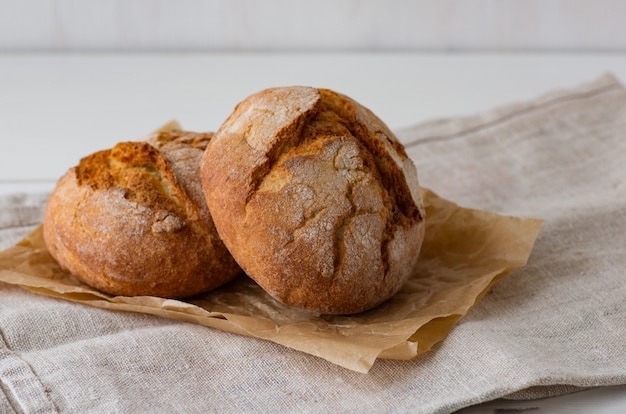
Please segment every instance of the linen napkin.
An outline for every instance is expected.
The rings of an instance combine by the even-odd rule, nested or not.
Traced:
[[[428,122],[397,132],[418,167],[421,184],[464,206],[511,215],[543,218],[545,222],[527,266],[494,285],[484,298],[460,321],[444,341],[413,361],[378,360],[367,375],[355,372],[277,344],[149,315],[105,310],[37,295],[7,284],[0,284],[0,407],[6,412],[201,412],[299,411],[447,413],[494,398],[551,395],[592,386],[626,384],[626,182],[626,91],[614,77],[608,76],[570,90],[553,92],[530,102],[509,105],[475,116]],[[0,248],[9,247],[40,222],[45,195],[18,195],[0,200]]]

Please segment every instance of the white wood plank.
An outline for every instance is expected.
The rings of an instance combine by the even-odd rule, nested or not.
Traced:
[[[267,87],[298,84],[327,87],[349,95],[371,109],[393,129],[432,119],[473,113],[509,102],[528,99],[554,88],[574,86],[609,71],[626,80],[626,55],[613,54],[563,55],[526,54],[415,54],[405,53],[354,54],[5,54],[0,57],[0,182],[55,180],[82,157],[121,141],[139,139],[163,123],[175,117],[189,130],[214,130],[222,123],[238,102],[250,94]]]
[[[135,0],[30,0],[26,1],[0,0],[0,50],[171,50],[236,50],[240,51],[265,50],[480,50],[605,50],[626,51],[626,26],[622,23],[626,12],[626,2],[618,0],[512,0],[504,1],[482,0],[341,0],[296,1],[290,0]]]

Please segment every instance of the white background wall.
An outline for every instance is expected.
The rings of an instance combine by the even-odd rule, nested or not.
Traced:
[[[620,0],[303,0],[0,0],[0,51],[162,51],[217,50],[223,51],[278,50],[350,50],[491,51],[626,51],[626,1]]]

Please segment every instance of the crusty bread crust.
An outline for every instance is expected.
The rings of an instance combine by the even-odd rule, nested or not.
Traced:
[[[187,297],[211,290],[231,280],[241,271],[219,238],[205,202],[198,176],[201,156],[212,135],[179,131],[157,132],[145,142],[121,142],[111,149],[98,152],[84,158],[61,178],[46,205],[44,221],[44,237],[51,254],[63,268],[84,282],[110,294],[130,296],[145,295],[165,297]]]
[[[306,87],[269,88],[249,97],[238,105],[210,142],[201,162],[201,175],[205,196],[218,231],[225,244],[246,273],[273,297],[286,304],[326,314],[352,314],[372,308],[388,299],[399,290],[414,268],[423,238],[425,213],[420,195],[416,169],[397,139],[387,126],[370,111],[351,99],[329,90]]]

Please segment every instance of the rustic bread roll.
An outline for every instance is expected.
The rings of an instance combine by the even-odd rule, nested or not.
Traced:
[[[111,149],[98,152],[84,158],[61,178],[46,205],[44,221],[44,238],[51,254],[63,268],[85,283],[110,294],[130,296],[145,295],[165,297],[187,297],[213,289],[231,280],[241,271],[219,238],[204,199],[198,175],[201,157],[211,134],[174,131],[155,132],[146,142],[121,142]]]
[[[240,103],[211,140],[202,159],[201,174],[205,195],[217,229],[225,244],[245,272],[273,297],[286,304],[326,314],[351,314],[373,308],[395,294],[407,279],[416,264],[424,233],[424,210],[420,195],[416,169],[397,139],[387,126],[370,111],[349,98],[329,90],[306,87],[285,87],[261,91]]]

